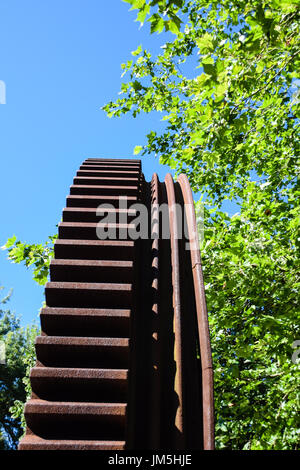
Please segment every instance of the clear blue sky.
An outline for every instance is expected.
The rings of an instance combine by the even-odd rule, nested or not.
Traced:
[[[130,53],[141,44],[155,53],[166,39],[159,35],[150,35],[148,26],[140,29],[138,23],[134,21],[137,12],[129,12],[129,5],[119,0],[102,1],[95,0],[2,0],[0,6],[0,79],[6,83],[6,104],[0,104],[1,216],[0,246],[13,234],[23,241],[32,242],[43,242],[49,235],[55,233],[73,177],[81,162],[87,157],[131,157],[134,146],[145,142],[145,135],[152,129],[160,129],[160,115],[154,113],[134,119],[128,116],[120,119],[109,119],[99,107],[116,98],[121,84],[121,64],[132,57]],[[14,265],[7,261],[5,252],[0,251],[0,285],[14,290],[9,306],[22,318],[22,325],[38,319],[38,312],[44,298],[44,288],[37,285],[32,279],[31,271],[20,265]],[[155,171],[162,180],[170,168],[159,165],[158,160],[154,157],[143,157],[143,168],[147,181]]]

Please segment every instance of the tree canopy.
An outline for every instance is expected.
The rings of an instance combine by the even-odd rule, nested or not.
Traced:
[[[134,59],[122,64],[123,73],[129,75],[129,80],[122,83],[121,93],[125,96],[103,106],[109,116],[118,116],[131,112],[134,117],[143,111],[148,112],[155,110],[161,112],[166,125],[164,132],[159,134],[154,130],[147,135],[147,144],[136,147],[136,153],[149,154],[153,152],[160,156],[160,161],[188,174],[194,190],[206,190],[213,200],[220,202],[224,197],[243,198],[243,190],[253,175],[263,181],[268,182],[268,192],[282,190],[295,180],[295,173],[297,165],[296,152],[299,148],[297,113],[299,109],[297,74],[299,69],[300,32],[299,27],[299,1],[228,1],[214,2],[202,0],[182,1],[167,1],[125,0],[139,10],[138,20],[143,22],[148,14],[151,25],[151,32],[169,30],[175,33],[175,39],[162,45],[162,53],[155,58],[140,46],[132,54]],[[197,62],[194,77],[188,78],[183,74],[184,66],[191,59],[197,57]]]
[[[31,325],[24,328],[20,327],[20,319],[12,312],[3,306],[9,301],[11,294],[9,294],[0,301],[0,341],[3,346],[4,343],[3,353],[3,357],[0,364],[0,449],[4,450],[15,449],[22,434],[24,429],[23,406],[30,391],[28,378],[29,368],[32,364],[35,358],[34,349],[34,339],[37,334],[38,329],[35,325]]]

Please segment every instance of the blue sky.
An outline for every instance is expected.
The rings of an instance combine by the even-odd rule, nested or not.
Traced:
[[[6,84],[6,105],[0,104],[1,213],[0,246],[13,234],[23,241],[32,242],[43,242],[49,235],[55,233],[73,177],[81,162],[87,157],[131,157],[134,146],[145,141],[144,135],[154,128],[160,126],[160,116],[154,114],[134,119],[129,116],[121,119],[109,119],[99,107],[117,97],[121,82],[121,64],[132,57],[130,53],[140,44],[158,53],[162,40],[161,36],[149,34],[148,28],[141,28],[134,20],[137,13],[128,11],[129,5],[118,0],[103,1],[95,0],[2,0],[0,6],[0,80]],[[32,279],[31,271],[20,265],[14,265],[7,261],[5,252],[0,251],[0,282],[7,290],[13,287],[13,294],[9,305],[22,319],[22,325],[38,319],[38,312],[43,300],[44,288],[37,285]],[[154,156],[143,159],[143,170],[148,181],[155,170],[162,180],[169,169],[158,164]]]
[[[37,243],[45,241],[50,234],[56,233],[56,225],[59,221],[72,180],[81,162],[87,157],[131,157],[135,146],[145,142],[145,136],[151,129],[160,129],[160,114],[141,115],[135,119],[128,116],[118,119],[109,119],[99,107],[118,97],[121,81],[121,64],[132,57],[130,53],[141,44],[156,54],[166,38],[159,35],[150,35],[148,26],[141,28],[135,20],[136,12],[129,12],[129,5],[119,0],[102,1],[92,0],[2,0],[0,6],[0,80],[6,84],[6,104],[0,104],[1,213],[0,246],[14,233],[22,241]],[[37,285],[32,279],[31,271],[20,265],[14,265],[7,261],[5,252],[0,251],[0,284],[14,291],[9,307],[22,317],[22,325],[38,319],[38,312],[44,297],[44,288]],[[153,157],[143,157],[143,169],[146,179],[150,180],[153,172],[157,172],[162,180],[169,169]]]

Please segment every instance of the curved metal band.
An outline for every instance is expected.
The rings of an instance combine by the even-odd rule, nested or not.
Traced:
[[[175,425],[180,434],[179,435],[183,437],[183,394],[182,371],[183,364],[182,361],[182,343],[181,310],[180,283],[180,274],[178,234],[178,219],[176,209],[176,201],[174,183],[171,174],[166,174],[165,181],[169,210],[170,237],[171,247],[172,282],[173,290],[174,329],[175,337],[175,360],[176,364],[175,387],[175,391],[177,395],[177,405],[175,421]],[[183,445],[181,442],[179,445]]]
[[[205,450],[214,450],[214,409],[213,386],[213,369],[209,330],[207,310],[202,269],[201,257],[199,248],[199,244],[194,206],[194,200],[188,179],[186,175],[182,174],[178,178],[178,182],[181,188],[186,209],[186,214],[189,237],[189,240],[193,245],[190,251],[191,257],[191,262],[193,270],[193,276],[196,306],[199,337],[202,372],[202,389],[203,411],[203,437]]]

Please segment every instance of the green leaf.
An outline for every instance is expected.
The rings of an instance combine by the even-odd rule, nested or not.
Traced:
[[[146,2],[146,0],[132,0],[129,2],[132,6],[131,10],[138,9],[139,9],[143,8]]]
[[[204,63],[203,65],[203,69],[205,73],[206,74],[212,76],[210,77],[215,77],[216,75],[216,70],[215,65],[214,65],[210,63]]]
[[[138,21],[142,24],[143,24],[145,20],[147,15],[149,14],[150,10],[150,5],[146,4],[145,4],[143,8],[138,13],[136,21]]]
[[[202,58],[202,63],[205,64],[214,64],[215,62],[213,57],[211,56],[207,56]]]
[[[17,239],[18,238],[14,235],[13,237],[9,238],[8,239],[5,245],[4,245],[0,248],[3,250],[11,248],[15,243]]]
[[[143,88],[140,82],[136,80],[133,83],[132,81],[132,86],[136,92],[141,90]]]
[[[215,97],[217,100],[222,99],[223,99],[227,89],[227,84],[225,83],[221,84],[218,84],[215,89]]]
[[[135,56],[139,55],[142,51],[142,46],[140,45],[136,50],[131,52],[132,55]]]
[[[135,146],[134,151],[134,155],[138,155],[142,150],[144,148],[141,146]]]
[[[151,16],[148,21],[151,23],[151,34],[155,32],[159,33],[163,30],[164,26],[164,22],[163,18],[159,15],[157,14],[155,14]]]
[[[196,145],[200,145],[203,144],[204,140],[204,136],[203,131],[198,131],[191,134],[190,139],[192,143]]]
[[[202,37],[197,39],[196,42],[197,45],[201,54],[205,54],[211,52],[213,52],[214,48],[213,42],[213,38],[209,33],[205,33]]]
[[[180,29],[181,21],[179,18],[174,16],[174,17],[171,18],[173,19],[166,22],[167,28],[168,30],[174,34],[178,35],[180,33]]]

